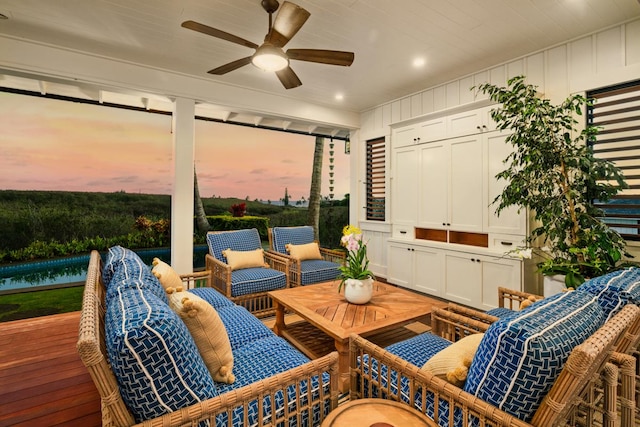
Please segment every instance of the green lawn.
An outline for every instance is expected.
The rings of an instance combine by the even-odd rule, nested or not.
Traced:
[[[43,316],[80,310],[82,301],[83,286],[73,287],[20,293],[0,296],[0,322]]]

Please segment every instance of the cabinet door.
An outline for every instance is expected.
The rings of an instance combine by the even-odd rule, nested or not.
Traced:
[[[448,145],[441,143],[428,143],[419,147],[420,165],[420,183],[418,187],[416,196],[419,201],[418,214],[418,222],[420,226],[428,228],[435,228],[442,229],[447,227],[448,219],[448,202],[449,184],[448,176],[449,154]]]
[[[413,125],[402,126],[404,127],[394,128],[392,131],[391,143],[393,148],[403,147],[416,144],[419,136],[420,130],[418,124],[411,124]]]
[[[445,117],[438,118],[419,123],[419,133],[420,143],[429,142],[440,140],[447,138],[446,119]]]
[[[458,231],[483,232],[483,217],[486,205],[483,187],[483,162],[482,135],[473,135],[468,137],[457,138],[450,141],[450,184],[449,197],[450,201],[449,212],[449,221],[452,229]]]
[[[480,133],[484,130],[482,127],[482,108],[451,115],[447,119],[447,137],[453,137],[476,134]]]
[[[389,243],[387,257],[388,261],[387,270],[387,282],[404,287],[409,287],[413,273],[413,253],[410,246],[401,244]]]
[[[481,304],[476,306],[481,309],[488,310],[498,306],[498,287],[503,287],[516,290],[522,290],[522,273],[523,265],[522,261],[513,259],[481,256],[482,266],[482,297]]]
[[[416,247],[414,254],[414,277],[413,281],[410,285],[411,288],[417,291],[435,296],[442,296],[442,291],[444,284],[444,254],[442,250],[429,248]]]
[[[482,299],[482,264],[479,259],[479,256],[471,254],[454,252],[444,252],[445,271],[444,292],[443,297],[449,300],[474,307],[478,307]]]
[[[488,167],[487,177],[488,199],[486,215],[487,219],[487,227],[489,232],[496,233],[519,235],[526,236],[526,224],[527,216],[524,210],[518,213],[518,209],[514,206],[502,210],[499,216],[495,213],[497,204],[492,203],[498,195],[501,194],[507,182],[495,176],[507,167],[503,162],[512,151],[512,146],[506,142],[507,134],[499,132],[492,132],[486,135],[487,141],[486,147],[487,151]]]
[[[397,224],[407,225],[411,227],[415,225],[417,217],[418,184],[417,180],[419,160],[417,156],[417,148],[413,147],[407,147],[393,150],[393,169],[392,196],[391,214],[393,222]]]

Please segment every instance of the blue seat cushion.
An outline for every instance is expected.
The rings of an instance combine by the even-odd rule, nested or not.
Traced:
[[[272,334],[272,336],[253,341],[234,352],[234,372],[237,380],[232,384],[218,384],[219,390],[223,393],[264,379],[301,365],[309,361],[307,357],[295,349],[283,339]],[[295,387],[289,386],[286,391],[287,395],[286,401],[283,392],[276,392],[275,397],[275,410],[278,415],[282,415],[287,404],[290,411],[296,411],[297,399],[300,398],[303,404],[307,404],[311,391],[311,399],[316,399],[319,395],[319,378],[315,375],[311,380],[311,390],[309,390],[308,381],[304,380],[300,383],[300,396],[296,395]],[[316,404],[310,421],[308,412],[303,412],[298,424],[294,417],[292,426],[297,425],[301,426],[320,425],[320,411],[327,413],[329,408],[321,408]],[[255,425],[257,421],[258,401],[253,401],[248,404],[249,427]],[[232,415],[232,426],[237,427],[245,427],[242,421],[243,408],[235,408]],[[273,409],[270,396],[263,398],[263,411],[268,421]],[[224,413],[216,419],[216,425],[221,426],[226,426],[227,417]],[[328,382],[328,374],[323,374],[322,383],[325,393],[329,393]]]
[[[274,333],[258,319],[242,306],[234,305],[232,306],[222,307],[216,311],[221,319],[227,332],[231,346],[233,352],[245,345],[264,338],[274,336]]]
[[[200,297],[209,303],[214,309],[218,310],[224,307],[232,307],[236,305],[222,294],[213,288],[203,287],[189,290],[188,291]]]
[[[260,237],[256,228],[221,232],[212,232],[208,233],[206,238],[210,254],[220,261],[226,263],[226,257],[222,256],[222,251],[229,249],[236,251],[250,251],[262,248]]]
[[[488,328],[470,367],[464,390],[525,421],[529,421],[561,371],[572,349],[591,335],[604,323],[605,317],[596,297],[589,294],[574,291],[558,294],[538,302],[512,316],[508,316],[497,321]]]
[[[218,391],[185,324],[170,307],[150,292],[144,292],[141,287],[136,288],[132,282],[131,286],[118,288],[114,296],[107,304],[105,320],[106,342],[108,357],[119,386],[120,394],[137,422],[156,417],[216,396]]]
[[[339,269],[339,264],[330,261],[320,260],[306,260],[301,262],[301,284],[304,285],[335,280],[338,276],[340,272]]]
[[[299,245],[311,243],[315,241],[313,227],[309,226],[300,226],[296,227],[272,227],[272,240],[273,250],[280,253],[287,254],[286,245],[289,244]]]
[[[248,268],[231,271],[231,295],[234,297],[286,288],[287,278],[285,273],[274,269],[255,267],[257,268]]]
[[[607,320],[611,318],[627,304],[640,304],[640,268],[634,267],[623,270],[614,271],[587,281],[577,288],[577,292],[587,292],[598,297],[598,300],[605,313]]]
[[[153,275],[150,267],[144,263],[140,257],[134,252],[120,246],[116,246],[109,249],[107,256],[107,261],[103,269],[103,281],[106,287],[106,295],[105,299],[109,301],[118,289],[132,285],[137,288],[138,287],[152,293],[166,303],[169,303],[165,290],[157,278]]]

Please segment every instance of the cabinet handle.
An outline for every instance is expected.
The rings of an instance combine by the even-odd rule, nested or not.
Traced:
[[[471,262],[475,262],[476,260],[473,258],[471,258]]]
[[[486,130],[487,128],[487,126],[486,125],[482,125],[482,128]]]
[[[404,231],[400,231],[400,234],[405,234],[408,232]]]
[[[445,226],[446,226],[446,223],[443,222],[442,225]]]
[[[445,225],[449,226],[452,224],[448,223]]]
[[[513,242],[503,241],[501,241],[501,245],[508,246],[512,246],[513,244]]]

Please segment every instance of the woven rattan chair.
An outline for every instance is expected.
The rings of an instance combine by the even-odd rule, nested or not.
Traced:
[[[564,367],[533,416],[530,422],[519,419],[443,380],[428,372],[421,371],[418,367],[355,334],[350,337],[350,359],[351,375],[350,392],[351,400],[377,395],[409,405],[432,417],[439,426],[454,426],[456,418],[453,414],[462,414],[462,418],[476,419],[480,425],[503,426],[536,426],[573,425],[581,415],[576,409],[579,404],[584,404],[584,394],[593,378],[600,375],[604,377],[603,383],[608,384],[604,391],[605,409],[601,425],[614,426],[619,415],[616,411],[617,381],[619,375],[625,377],[625,384],[634,384],[634,375],[619,369],[608,361],[615,359],[614,352],[616,344],[629,328],[640,316],[640,307],[629,304],[581,344],[573,349]],[[634,405],[630,405],[621,411],[619,421],[623,427],[635,426],[630,409],[634,410]],[[475,332],[473,323],[483,329],[484,323],[468,322],[458,328],[457,334]],[[439,405],[434,405],[432,400],[420,397],[429,396],[438,400]],[[589,425],[595,420],[582,417],[582,421]],[[443,401],[448,409],[443,413],[439,412]],[[598,406],[591,402],[587,402],[593,407]]]
[[[235,251],[250,251],[263,249],[257,228],[229,231],[216,231],[207,233],[207,241],[210,253],[205,256],[206,269],[212,272],[212,286],[234,302],[247,308],[251,313],[260,318],[270,316],[274,314],[272,302],[268,295],[269,291],[289,287],[289,261],[268,251],[264,251],[264,262],[266,266],[232,270],[222,252],[228,249]]]
[[[299,245],[317,243],[314,239],[314,232],[312,226],[300,226],[296,227],[277,227],[269,228],[268,233],[270,250],[288,259],[290,263],[289,273],[291,286],[298,286],[335,280],[339,273],[338,268],[344,264],[346,256],[344,252],[320,247],[319,248],[321,259],[300,260],[289,255],[286,245],[290,244]]]
[[[228,392],[215,397],[144,422],[139,425],[160,427],[195,426],[203,425],[216,426],[216,417],[220,415],[228,416],[238,407],[245,408],[238,421],[245,426],[249,425],[249,415],[247,411],[251,403],[260,402],[260,406],[267,398],[271,402],[275,402],[279,395],[304,396],[302,388],[312,377],[317,377],[328,371],[330,378],[330,390],[326,391],[322,386],[315,392],[317,399],[297,399],[295,407],[291,406],[281,413],[274,414],[265,409],[256,413],[256,425],[289,425],[299,419],[302,413],[311,413],[318,406],[332,409],[337,406],[338,398],[337,382],[338,366],[338,356],[335,352],[325,356],[268,378]],[[117,382],[108,360],[105,339],[105,299],[106,291],[102,279],[102,261],[100,255],[96,250],[91,253],[83,298],[77,347],[81,360],[87,368],[101,398],[102,425],[106,427],[122,427],[135,425],[134,418],[126,406],[120,394]],[[208,272],[196,275],[198,280],[207,280]],[[185,275],[182,280],[186,282],[194,279],[194,275]],[[321,410],[319,414],[321,421],[325,414]]]

